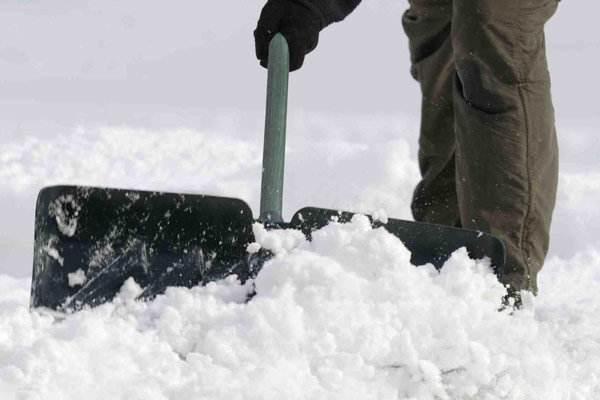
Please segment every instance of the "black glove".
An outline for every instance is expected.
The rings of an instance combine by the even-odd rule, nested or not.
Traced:
[[[262,10],[254,35],[255,39],[256,55],[262,66],[266,68],[268,64],[268,53],[269,43],[276,33],[281,33],[286,38],[290,52],[290,72],[299,69],[303,64],[305,55],[315,49],[318,43],[319,33],[325,25],[325,20],[316,8],[305,5],[301,0],[269,0]]]

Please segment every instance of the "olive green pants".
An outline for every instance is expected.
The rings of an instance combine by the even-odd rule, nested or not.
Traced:
[[[550,90],[550,82],[545,53],[544,25],[556,10],[557,0],[410,0],[410,9],[403,15],[403,26],[409,38],[412,66],[411,73],[420,84],[423,96],[421,129],[419,143],[419,163],[423,178],[415,190],[412,207],[415,220],[462,227],[491,233],[503,238],[507,248],[507,263],[503,282],[518,290],[523,289],[537,293],[536,277],[542,266],[548,249],[550,224],[555,203],[558,172],[558,152]]]

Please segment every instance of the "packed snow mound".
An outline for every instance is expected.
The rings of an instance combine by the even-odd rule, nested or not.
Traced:
[[[397,238],[381,228],[373,229],[365,216],[357,216],[348,224],[332,223],[314,234],[310,243],[297,231],[267,231],[260,225],[255,225],[256,242],[249,249],[269,248],[275,255],[254,280],[241,285],[234,277],[193,289],[173,288],[149,303],[135,300],[141,289],[130,279],[114,302],[66,316],[28,309],[27,282],[4,276],[0,281],[0,391],[3,399],[289,399],[591,399],[599,395],[600,351],[596,328],[600,322],[597,301],[588,303],[588,315],[575,308],[593,288],[586,288],[567,309],[558,296],[542,299],[525,296],[524,309],[499,311],[506,288],[499,284],[486,260],[470,260],[465,250],[458,250],[439,272],[429,265],[416,268],[410,264],[410,253]],[[597,253],[579,261],[585,277],[592,277],[600,263]]]

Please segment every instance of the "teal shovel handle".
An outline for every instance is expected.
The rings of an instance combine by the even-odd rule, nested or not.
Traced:
[[[269,45],[267,95],[263,157],[260,211],[259,221],[276,223],[283,222],[282,214],[283,187],[285,152],[287,107],[289,66],[289,50],[287,42],[283,35],[279,33],[274,36]]]

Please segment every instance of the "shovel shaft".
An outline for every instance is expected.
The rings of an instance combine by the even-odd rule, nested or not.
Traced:
[[[283,35],[277,34],[271,41],[269,46],[268,69],[267,97],[263,154],[263,163],[261,188],[260,221],[269,222],[282,222],[282,208],[285,150],[289,65],[289,51],[287,43]]]

